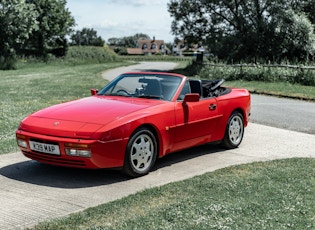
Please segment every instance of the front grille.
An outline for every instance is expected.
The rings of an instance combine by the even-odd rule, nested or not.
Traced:
[[[74,160],[61,158],[60,156],[51,155],[40,153],[36,153],[32,152],[32,153],[24,151],[22,151],[25,156],[34,160],[45,163],[52,164],[67,166],[80,167],[85,167],[86,165],[84,161],[82,160]]]

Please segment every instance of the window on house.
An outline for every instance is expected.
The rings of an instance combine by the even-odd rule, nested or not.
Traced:
[[[147,49],[147,45],[145,44],[143,44],[142,47],[142,49]]]
[[[151,49],[156,49],[156,44],[152,43],[154,44],[151,44]]]

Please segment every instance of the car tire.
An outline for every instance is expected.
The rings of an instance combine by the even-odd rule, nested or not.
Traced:
[[[226,127],[224,138],[221,143],[221,146],[227,149],[231,149],[236,148],[241,144],[243,138],[244,132],[244,118],[242,114],[240,112],[236,111],[234,112],[233,112],[229,119],[227,124]]]
[[[129,140],[128,142],[125,156],[123,169],[124,173],[132,177],[137,177],[145,175],[150,171],[155,163],[156,158],[157,154],[157,143],[155,135],[147,128],[141,128],[136,130]]]

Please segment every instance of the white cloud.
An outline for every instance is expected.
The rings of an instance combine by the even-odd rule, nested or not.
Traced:
[[[162,5],[166,5],[168,1],[169,0],[157,0],[153,1],[143,0],[109,0],[108,2],[112,4],[118,5],[122,4],[125,5],[129,5],[139,7],[147,6]]]
[[[111,20],[107,19],[103,19],[99,24],[98,26],[102,28],[115,28],[119,27],[119,23],[116,21]]]
[[[167,42],[171,42],[173,38],[170,34],[171,17],[167,11],[167,4],[168,0],[149,1],[145,0],[75,0],[68,0],[68,7],[70,11],[75,18],[77,25],[77,29],[81,29],[84,27],[92,28],[97,30],[98,34],[106,40],[112,37],[118,37],[131,36],[137,33],[143,33],[147,34],[151,37],[155,36],[158,39],[163,39]]]

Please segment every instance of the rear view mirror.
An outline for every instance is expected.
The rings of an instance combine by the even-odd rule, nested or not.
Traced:
[[[98,90],[96,89],[92,89],[90,90],[91,92],[92,97],[93,96],[97,94],[98,92]]]
[[[200,98],[200,95],[197,93],[190,93],[192,94],[187,94],[185,95],[183,103],[192,102],[198,102]]]

